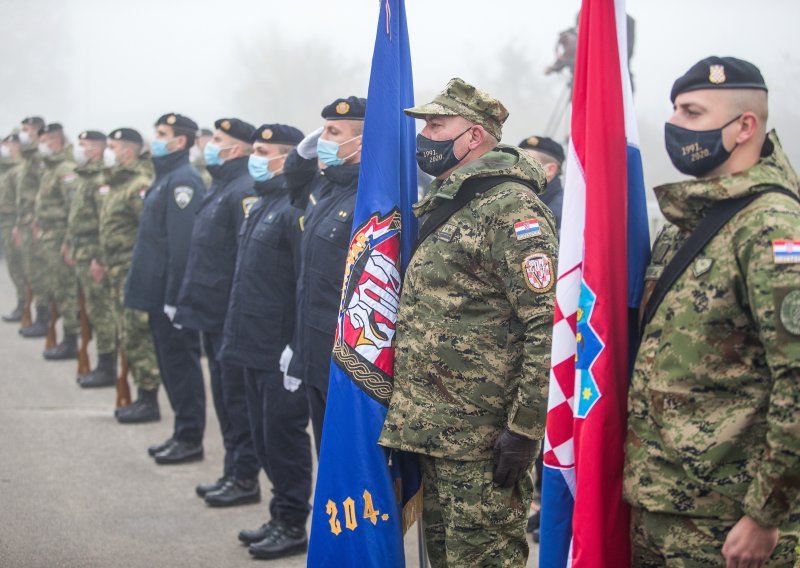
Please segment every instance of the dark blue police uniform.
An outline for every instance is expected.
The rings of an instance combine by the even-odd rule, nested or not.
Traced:
[[[260,199],[251,209],[241,228],[236,268],[225,327],[221,360],[243,366],[254,445],[260,462],[272,484],[273,493],[270,505],[271,517],[295,525],[304,526],[310,510],[312,467],[310,438],[307,432],[309,409],[305,383],[292,393],[284,387],[279,362],[282,351],[291,341],[295,325],[295,300],[296,276],[299,269],[300,218],[304,212],[290,203],[290,188],[286,176],[280,176],[254,185]]]
[[[331,166],[319,171],[311,182],[312,186],[303,218],[303,233],[301,241],[301,265],[297,291],[297,315],[296,330],[292,344],[294,352],[288,374],[304,379],[308,393],[316,445],[319,452],[328,386],[330,366],[343,279],[352,226],[360,164]]]
[[[253,181],[248,172],[247,156],[225,161],[222,165],[206,167],[214,180],[199,205],[194,224],[185,275],[178,297],[175,323],[187,328],[201,331],[210,373],[212,394],[225,448],[224,477],[240,480],[254,480],[258,477],[259,464],[253,447],[245,397],[243,368],[236,364],[220,364],[219,357],[223,336],[223,330],[237,255],[237,235],[243,220],[245,210],[254,200]]]
[[[206,190],[199,175],[189,162],[189,150],[181,150],[153,159],[156,179],[145,195],[132,261],[125,287],[125,303],[128,307],[148,312],[161,377],[175,416],[173,439],[198,445],[202,440],[205,424],[205,397],[202,372],[200,364],[200,339],[197,331],[176,328],[164,312],[164,305],[175,306],[184,273],[195,214]]]

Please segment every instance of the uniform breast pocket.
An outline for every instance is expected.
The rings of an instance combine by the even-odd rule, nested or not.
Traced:
[[[278,256],[277,252],[281,243],[281,233],[279,224],[276,222],[277,217],[273,215],[268,215],[261,220],[253,231],[251,238],[252,242],[249,247],[248,254],[248,264],[253,268],[257,265],[263,270],[265,269],[271,271],[277,268]]]
[[[342,220],[335,217],[330,217],[322,220],[315,232],[315,236],[322,240],[324,243],[342,250],[346,249],[349,243],[351,224],[348,219]]]

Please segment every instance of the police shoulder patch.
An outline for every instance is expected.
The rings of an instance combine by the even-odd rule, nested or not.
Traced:
[[[258,200],[260,198],[253,196],[248,196],[243,199],[242,202],[243,213],[245,218],[248,218],[250,211],[253,206]]]
[[[180,209],[184,209],[190,204],[194,194],[194,189],[189,186],[179,186],[174,189],[174,197],[176,203]]]
[[[522,263],[522,271],[529,289],[536,293],[544,293],[549,291],[553,286],[555,281],[554,272],[552,261],[548,254],[542,252],[532,254],[526,257]]]

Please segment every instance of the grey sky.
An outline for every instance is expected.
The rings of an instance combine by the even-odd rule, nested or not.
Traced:
[[[148,136],[155,118],[166,111],[184,112],[206,126],[219,116],[238,116],[256,123],[282,120],[282,112],[307,130],[317,125],[319,109],[337,95],[365,94],[379,2],[375,0],[139,0],[126,2],[103,0],[0,0],[0,36],[3,45],[0,66],[0,133],[12,129],[24,115],[41,114],[49,121],[61,121],[72,135],[85,128],[109,129],[123,125],[134,126]],[[792,99],[800,86],[800,54],[795,47],[800,3],[790,0],[670,0],[628,0],[628,12],[637,19],[635,56],[632,62],[647,184],[659,183],[676,177],[662,148],[663,123],[670,111],[668,93],[674,79],[700,58],[712,54],[740,56],[759,65],[770,87],[771,119],[795,164],[800,166],[800,111]],[[511,112],[503,140],[510,143],[542,130],[564,86],[564,78],[541,74],[551,60],[558,32],[573,24],[579,0],[406,0],[417,99],[429,98],[454,75],[482,84],[507,103]],[[255,68],[261,76],[298,76],[294,84],[247,89]]]

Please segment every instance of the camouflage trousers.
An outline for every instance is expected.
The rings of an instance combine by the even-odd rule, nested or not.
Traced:
[[[129,367],[133,375],[133,381],[137,388],[148,391],[157,389],[161,382],[160,374],[156,359],[154,346],[148,320],[148,313],[124,307],[124,287],[128,266],[111,268],[107,276],[112,295],[115,319],[120,348],[127,359]]]
[[[493,461],[457,461],[420,455],[423,483],[423,519],[426,545],[432,568],[451,567],[525,567],[529,551],[525,533],[526,516],[533,494],[531,477],[527,476],[512,488],[502,489],[492,482]]]
[[[724,521],[716,519],[699,518],[663,513],[654,513],[635,508],[631,511],[632,568],[694,568],[725,567],[726,563],[721,551],[728,533],[734,525],[735,521]],[[795,525],[794,530],[781,530],[779,541],[769,560],[764,566],[768,568],[792,568],[796,566],[796,548],[799,541]]]
[[[26,298],[26,289],[27,285],[25,276],[23,250],[16,246],[12,235],[13,223],[9,224],[1,224],[2,238],[7,267],[11,280],[14,285],[18,301],[23,302]]]
[[[84,296],[86,309],[89,320],[91,324],[98,354],[108,354],[116,351],[116,339],[117,335],[116,322],[110,284],[108,279],[103,279],[98,285],[91,276],[89,261],[77,261],[75,267],[76,274]]]
[[[20,230],[22,234],[22,246],[23,268],[34,297],[37,303],[37,308],[43,307],[47,308],[51,299],[46,286],[45,278],[46,270],[44,261],[40,255],[40,251],[41,247],[37,241],[33,241],[30,227],[22,227]]]
[[[78,293],[78,282],[74,269],[66,264],[60,250],[63,240],[63,235],[43,232],[38,240],[33,242],[37,257],[41,260],[44,272],[43,276],[44,284],[42,297],[46,297],[54,301],[62,322],[64,333],[77,335],[80,331]]]

